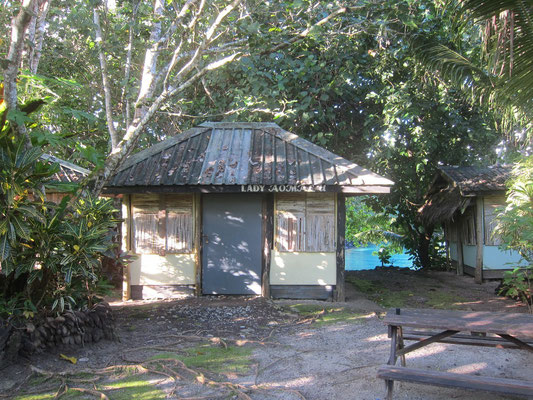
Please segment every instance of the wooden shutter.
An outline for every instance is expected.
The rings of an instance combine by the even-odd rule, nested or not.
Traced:
[[[335,251],[335,207],[333,194],[307,194],[306,199],[306,251],[313,252],[331,252]]]
[[[140,194],[132,196],[133,216],[133,251],[137,254],[158,254],[163,255],[167,253],[188,253],[192,251],[193,245],[192,195],[169,195]]]
[[[168,253],[188,253],[192,251],[193,247],[193,221],[192,216],[193,210],[192,208],[193,200],[191,195],[174,195],[170,196],[166,196],[166,228],[166,249]]]
[[[283,194],[276,197],[276,246],[279,251],[290,252],[306,251],[311,252],[331,252],[335,250],[335,216],[334,195],[314,194]]]
[[[164,239],[159,236],[159,198],[157,195],[143,194],[132,195],[133,219],[133,251],[137,254],[158,254],[164,247]]]
[[[279,195],[276,202],[277,210],[277,230],[276,234],[277,242],[277,247],[279,251],[292,252],[305,251],[305,198],[300,195],[292,195]]]

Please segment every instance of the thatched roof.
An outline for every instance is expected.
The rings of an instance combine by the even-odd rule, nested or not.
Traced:
[[[447,166],[439,168],[440,174],[450,183],[459,188],[462,196],[469,197],[473,197],[482,193],[504,191],[506,190],[505,183],[510,178],[511,166],[499,166],[479,167],[469,166],[465,167]]]
[[[511,167],[507,166],[475,167],[470,166],[464,167],[447,166],[439,168],[431,186],[426,195],[426,201],[422,207],[418,210],[421,220],[428,224],[433,225],[452,219],[454,214],[459,210],[463,212],[469,204],[471,199],[477,196],[504,192],[506,190],[505,183],[510,178]]]

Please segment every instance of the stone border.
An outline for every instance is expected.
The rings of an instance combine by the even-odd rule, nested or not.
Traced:
[[[67,311],[56,317],[38,318],[19,328],[0,324],[0,342],[0,365],[14,361],[19,356],[30,356],[58,346],[83,346],[87,343],[98,342],[103,339],[111,340],[116,339],[113,317],[109,303],[103,302],[94,306],[91,310],[81,311]]]

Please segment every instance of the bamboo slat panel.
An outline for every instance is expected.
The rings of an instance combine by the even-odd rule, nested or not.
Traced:
[[[171,253],[176,253],[191,252],[193,245],[193,232],[192,213],[178,213],[167,210],[166,238],[167,244],[166,252]]]
[[[186,253],[191,252],[193,247],[193,238],[194,230],[192,218],[193,208],[193,195],[168,195],[146,194],[137,194],[132,196],[133,220],[133,250],[137,254]]]
[[[330,252],[335,250],[335,209],[334,196],[329,194],[309,194],[288,194],[278,195],[276,199],[276,242],[278,251],[293,252],[303,251],[308,252]]]

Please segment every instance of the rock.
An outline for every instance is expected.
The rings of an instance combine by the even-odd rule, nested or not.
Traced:
[[[99,328],[98,328],[93,331],[92,336],[94,342],[99,342],[103,337],[103,331]]]
[[[20,331],[13,331],[5,345],[4,352],[4,359],[8,361],[8,362],[15,361],[17,357],[22,344],[22,336]]]
[[[26,332],[30,333],[30,334],[34,332],[35,330],[35,325],[32,323],[27,323],[26,326]]]
[[[45,326],[41,326],[37,328],[38,332],[39,332],[41,337],[45,339],[46,339],[51,335],[49,335],[47,330],[43,327]]]

